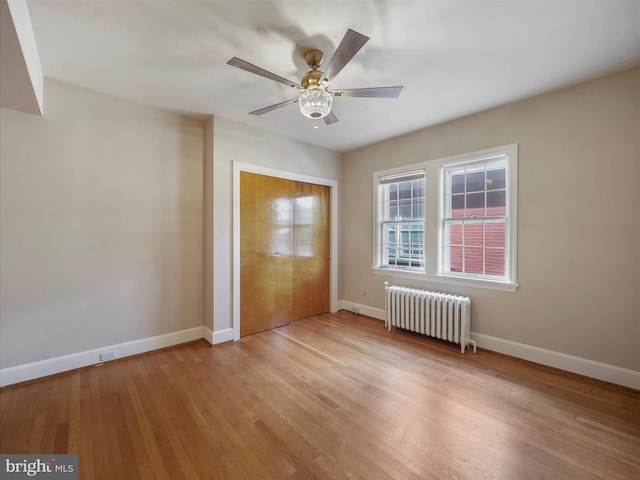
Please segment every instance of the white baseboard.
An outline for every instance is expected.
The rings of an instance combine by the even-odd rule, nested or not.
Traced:
[[[203,326],[203,337],[209,344],[213,345],[214,343],[214,333],[210,328]]]
[[[234,340],[235,332],[233,328],[229,328],[225,329],[212,332],[212,344],[214,345]]]
[[[100,355],[106,352],[115,351],[118,359],[199,339],[204,338],[204,327],[200,326],[189,329],[103,347],[91,350],[7,368],[0,369],[0,386],[5,386],[63,372],[101,363]]]
[[[477,343],[479,347],[549,366],[590,377],[640,390],[640,372],[558,352],[473,332],[471,336]]]
[[[361,304],[356,303],[343,300],[338,300],[338,309],[343,309],[351,311],[355,313],[361,314],[375,318],[381,320],[385,320],[385,313],[384,309],[380,309]]]

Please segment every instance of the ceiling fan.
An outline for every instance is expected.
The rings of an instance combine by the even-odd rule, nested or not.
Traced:
[[[319,70],[323,55],[322,51],[315,49],[308,50],[304,55],[306,63],[311,69],[302,78],[300,83],[289,80],[236,57],[229,60],[227,64],[286,85],[302,93],[297,97],[256,110],[248,113],[254,115],[261,115],[294,103],[298,103],[301,113],[305,116],[314,120],[323,119],[327,125],[335,123],[339,120],[332,111],[333,97],[349,96],[358,97],[397,98],[402,90],[403,86],[330,90],[329,84],[370,38],[349,28],[328,63],[324,71]],[[317,128],[317,122],[313,126]]]

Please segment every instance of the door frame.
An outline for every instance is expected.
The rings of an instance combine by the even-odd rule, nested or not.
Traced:
[[[233,305],[232,310],[234,337],[236,341],[240,339],[240,173],[245,172],[275,177],[284,179],[330,187],[331,202],[330,209],[330,226],[331,230],[330,243],[330,311],[333,313],[337,312],[337,292],[338,220],[338,181],[336,180],[306,175],[278,169],[245,163],[233,160],[233,203],[232,207],[233,223]]]

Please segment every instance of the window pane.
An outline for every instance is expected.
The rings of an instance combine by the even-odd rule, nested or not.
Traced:
[[[456,193],[463,193],[465,190],[465,174],[451,174],[451,193],[455,194]]]
[[[448,216],[455,218],[464,218],[464,210],[465,194],[459,194],[451,196],[451,211]]]
[[[483,224],[479,222],[477,223],[466,223],[464,226],[464,246],[483,246]]]
[[[491,248],[485,249],[485,274],[490,275],[504,276],[505,272],[505,249]]]
[[[464,247],[464,272],[466,273],[483,274],[483,248],[468,247]]]
[[[496,191],[491,191],[487,192],[487,216],[502,216],[506,215],[506,190],[498,190]]]
[[[466,192],[476,192],[485,190],[485,174],[484,170],[480,172],[467,173],[466,178]]]
[[[447,224],[447,234],[445,238],[445,244],[450,245],[463,245],[463,226],[459,222],[455,224]]]
[[[398,188],[397,184],[392,183],[387,186],[389,190],[389,199],[392,200],[397,200],[398,196]]]
[[[505,175],[506,177],[506,171],[505,167],[500,169],[490,170],[487,171],[487,190],[504,189],[506,186]]]
[[[397,201],[392,201],[394,202],[390,202],[388,212],[388,217],[383,220],[397,220],[398,211],[397,206]]]
[[[396,249],[392,247],[388,247],[387,250],[388,265],[395,265],[396,261]]]
[[[506,226],[504,221],[494,222],[488,221],[485,225],[485,245],[492,247],[505,247],[506,244],[505,239]]]
[[[474,216],[479,217],[485,217],[485,193],[483,192],[481,193],[472,193],[466,195],[466,217],[470,218]]]
[[[412,194],[412,182],[408,181],[410,182],[402,182],[398,184],[398,194],[400,199],[406,199],[411,198]]]
[[[413,224],[411,227],[411,242],[413,246],[418,246],[424,244],[424,229],[422,225],[417,224]]]
[[[449,256],[450,262],[449,271],[454,272],[463,272],[462,264],[463,266],[463,247],[456,246],[452,246],[449,250]]]
[[[395,243],[396,239],[396,228],[395,224],[387,224],[384,226],[383,241],[386,243]]]
[[[424,180],[413,180],[412,182],[413,194],[414,197],[424,197]]]
[[[411,200],[401,200],[399,206],[399,220],[405,219],[411,219],[412,217],[411,204]]]

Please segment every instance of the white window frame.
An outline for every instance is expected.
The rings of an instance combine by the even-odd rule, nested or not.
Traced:
[[[415,219],[387,220],[384,211],[383,202],[378,202],[377,206],[378,210],[377,217],[379,219],[376,239],[376,243],[378,250],[377,262],[378,268],[383,269],[389,268],[394,270],[413,271],[424,272],[424,264],[422,267],[406,266],[400,266],[390,267],[381,265],[388,265],[388,258],[383,251],[384,240],[384,236],[383,232],[385,225],[394,224],[398,226],[402,224],[411,226],[422,223],[423,230],[425,224],[424,220],[421,222]],[[378,176],[376,182],[378,191],[376,195],[380,193],[380,188],[386,180],[392,180],[394,176],[400,181],[407,181],[404,179],[422,175],[424,178],[424,169],[414,171],[403,172],[399,175],[392,174],[382,175]],[[423,191],[422,211],[425,213],[426,203],[426,192]],[[411,244],[412,235],[409,232],[409,251],[415,250]],[[424,261],[425,248],[423,244],[423,263]],[[410,252],[409,260],[413,257]],[[397,245],[402,242],[396,242]],[[426,178],[425,180],[425,188],[426,186]]]
[[[374,236],[373,263],[372,271],[376,274],[393,277],[436,283],[482,288],[510,292],[515,292],[518,287],[517,278],[517,229],[518,145],[515,143],[473,152],[422,162],[373,173]],[[506,280],[501,280],[468,274],[445,272],[443,266],[443,218],[445,206],[444,173],[446,167],[468,163],[477,163],[505,155],[507,159],[506,179],[507,223],[505,234],[506,251],[505,266]],[[381,255],[380,202],[378,196],[378,187],[380,179],[387,176],[413,172],[424,169],[425,175],[425,271],[411,271],[387,267],[379,268]]]

